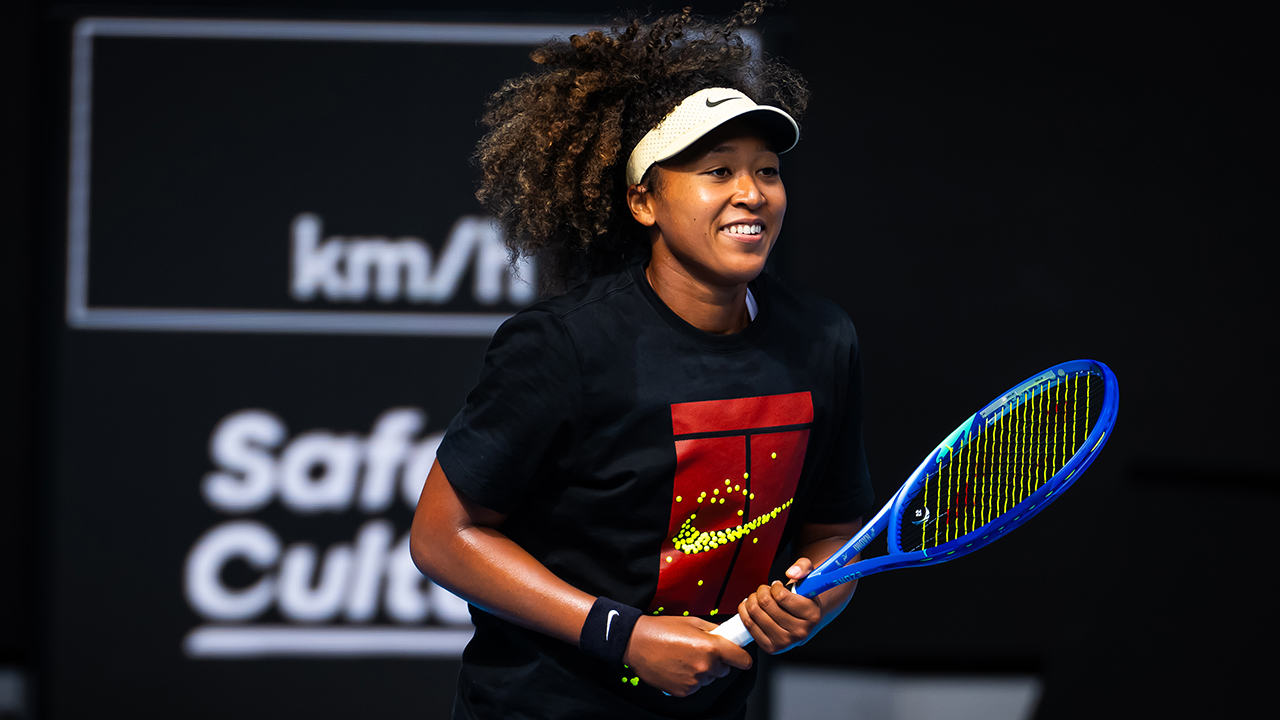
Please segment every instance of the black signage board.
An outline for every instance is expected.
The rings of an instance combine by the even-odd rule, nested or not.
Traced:
[[[506,79],[530,70],[529,49],[546,38],[581,30],[548,26],[124,19],[87,18],[73,27],[66,317],[57,345],[49,607],[48,717],[90,717],[110,708],[137,717],[354,717],[391,713],[444,718],[449,711],[460,650],[471,632],[464,603],[428,582],[408,560],[407,537],[413,506],[442,431],[469,391],[493,328],[533,298],[534,266],[511,271],[495,230],[474,200],[476,171],[470,162],[485,98]]]

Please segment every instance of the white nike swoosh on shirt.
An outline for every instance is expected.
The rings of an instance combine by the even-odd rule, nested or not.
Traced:
[[[613,617],[620,615],[617,610],[610,610],[607,617],[606,632],[605,638],[606,642],[608,641],[611,624]]]

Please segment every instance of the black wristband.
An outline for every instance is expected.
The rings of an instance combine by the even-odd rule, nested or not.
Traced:
[[[585,654],[591,657],[622,665],[627,646],[634,627],[642,613],[639,609],[619,603],[602,596],[594,602],[581,630],[579,648]]]

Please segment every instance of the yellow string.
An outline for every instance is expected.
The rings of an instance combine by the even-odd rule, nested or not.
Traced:
[[[1017,407],[1011,409],[1002,419],[1002,433],[1001,454],[1004,460],[1001,470],[1000,485],[998,490],[1001,503],[1000,513],[1003,513],[1008,491],[1009,469],[1011,454],[1010,427],[1012,423],[1012,416]]]
[[[1029,495],[1037,489],[1042,480],[1044,447],[1043,436],[1043,426],[1045,393],[1040,391],[1038,385],[1036,389],[1037,396],[1033,407],[1034,411],[1032,429],[1034,452],[1034,461],[1029,478],[1026,495]]]
[[[959,451],[956,486],[957,484],[957,510],[960,514],[956,528],[956,538],[961,536],[965,533],[966,521],[965,514],[967,513],[966,500],[963,494],[966,491],[965,486],[965,458],[966,454],[965,449],[965,445],[961,444]]]
[[[953,477],[951,469],[953,450],[949,448],[948,449],[944,470],[947,477],[946,512],[947,522],[945,536],[945,541],[949,541],[954,520],[951,516],[951,501],[953,493],[952,483]]]
[[[937,493],[934,507],[935,511],[934,516],[934,546],[939,545],[939,534],[942,530],[941,522],[943,517],[944,487],[944,467],[940,464],[937,469]]]
[[[1000,448],[999,435],[1001,427],[999,418],[995,423],[987,428],[989,434],[988,447],[988,462],[989,494],[988,513],[993,512],[998,503],[999,471]]]
[[[981,514],[981,472],[979,467],[980,457],[980,445],[975,445],[971,450],[970,460],[972,464],[971,475],[971,510],[972,524],[975,529],[980,524]],[[971,442],[980,442],[980,434],[978,438],[971,438]]]
[[[1048,426],[1046,417],[1047,413],[1048,392],[1049,388],[1047,386],[1044,391],[1039,393],[1039,401],[1035,431],[1037,450],[1037,462],[1035,470],[1035,483],[1032,491],[1037,490],[1043,484],[1047,467],[1045,457],[1047,449],[1047,440],[1045,436]]]
[[[1056,389],[1056,384],[1051,384],[1046,390],[1046,402],[1045,433],[1046,439],[1045,444],[1046,450],[1045,473],[1045,483],[1050,479],[1055,471],[1057,448],[1056,400],[1052,394]]]
[[[929,518],[930,506],[928,494],[930,476],[926,470],[926,477],[923,496],[923,501],[922,508],[925,514],[925,518]],[[928,525],[922,518],[921,531],[921,547],[925,547],[926,536]]]
[[[1054,443],[1052,460],[1054,473],[1059,469],[1060,454],[1058,438],[1059,432],[1059,424],[1058,420],[1061,409],[1060,403],[1061,387],[1061,383],[1055,383],[1054,388],[1053,419],[1053,433]]]
[[[969,437],[970,442],[969,453],[967,462],[969,478],[968,493],[969,498],[967,506],[969,517],[969,528],[976,527],[979,517],[976,509],[977,505],[980,501],[980,489],[978,486],[978,482],[976,462],[976,454],[977,448],[972,446],[975,438]]]
[[[1031,485],[1034,481],[1036,444],[1035,421],[1037,411],[1036,404],[1039,398],[1034,393],[1035,388],[1027,392],[1027,413],[1024,417],[1024,425],[1027,441],[1024,471],[1021,481],[1020,491],[1018,501],[1024,499],[1028,493]]]
[[[1039,403],[1041,395],[1036,386],[1031,392],[1035,393],[1030,399],[1031,406],[1028,421],[1028,463],[1022,499],[1029,495],[1038,479],[1038,470],[1039,434],[1037,429],[1039,414]]]
[[[1039,481],[1041,445],[1040,439],[1041,435],[1039,431],[1043,393],[1039,392],[1039,385],[1032,389],[1035,394],[1032,399],[1030,426],[1031,453],[1029,458],[1030,464],[1024,498],[1032,492]]]
[[[1007,511],[1013,496],[1013,487],[1016,482],[1016,471],[1018,440],[1018,421],[1019,405],[1015,405],[1011,410],[1009,418],[1009,441],[1007,449],[1007,463],[1008,475],[1005,483],[1002,513]]]
[[[1066,401],[1066,383],[1071,382],[1071,378],[1062,378],[1061,391],[1061,399],[1057,408],[1062,419],[1062,449],[1057,456],[1057,469],[1061,470],[1071,456],[1071,452],[1066,444]]]
[[[1019,457],[1020,465],[1016,481],[1016,486],[1012,504],[1016,505],[1021,499],[1026,476],[1026,469],[1028,464],[1027,451],[1027,403],[1030,399],[1029,394],[1024,392],[1019,408],[1021,412],[1019,428]]]
[[[1091,416],[1091,409],[1090,405],[1091,399],[1091,385],[1090,378],[1086,378],[1086,413],[1084,419],[1084,431],[1087,439],[1088,431],[1089,433],[1088,422]]]
[[[985,499],[985,521],[989,522],[990,519],[991,495],[993,483],[993,479],[991,468],[991,447],[992,441],[991,437],[994,433],[994,428],[988,426],[984,431],[984,473],[986,477],[986,489],[987,495]]]
[[[962,449],[965,466],[964,476],[966,477],[965,489],[966,495],[964,506],[965,516],[965,523],[964,530],[966,534],[969,532],[971,522],[972,506],[973,485],[972,468],[972,450],[971,443],[967,442],[968,438],[966,436],[966,442]]]
[[[1078,396],[1079,374],[1075,374],[1072,379],[1073,383],[1072,390],[1072,423],[1071,427],[1072,437],[1072,442],[1071,451],[1073,456],[1077,449],[1076,431],[1078,416]]]

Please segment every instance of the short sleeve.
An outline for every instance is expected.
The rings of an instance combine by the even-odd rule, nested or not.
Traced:
[[[830,524],[846,523],[861,517],[866,520],[872,510],[874,498],[863,443],[863,374],[861,358],[855,334],[850,347],[849,375],[843,402],[838,405],[841,411],[840,426],[836,433],[835,445],[810,509],[805,518],[807,522]]]
[[[573,415],[580,396],[581,381],[575,349],[560,318],[549,312],[529,309],[512,317],[499,328],[489,346],[477,384],[467,397],[463,409],[453,418],[437,452],[437,459],[450,482],[473,501],[486,508],[511,515],[535,485],[549,457],[564,451],[572,441]]]

